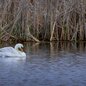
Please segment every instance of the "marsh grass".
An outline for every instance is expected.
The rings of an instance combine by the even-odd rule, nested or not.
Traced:
[[[75,41],[86,40],[86,0],[0,0],[0,40],[4,40],[7,41],[11,39],[27,41],[35,41],[39,42],[44,40],[53,41],[61,41],[59,40],[66,41]]]

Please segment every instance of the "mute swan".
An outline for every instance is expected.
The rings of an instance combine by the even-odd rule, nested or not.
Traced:
[[[5,56],[12,57],[26,57],[25,51],[24,53],[23,51],[23,47],[24,47],[21,43],[17,43],[19,44],[16,44],[14,48],[12,47],[5,47],[0,49],[0,56],[5,57]]]

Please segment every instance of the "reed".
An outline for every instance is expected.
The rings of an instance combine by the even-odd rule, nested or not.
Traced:
[[[2,40],[7,41],[11,39],[27,41],[34,41],[38,42],[43,41],[78,41],[86,40],[86,0],[0,0],[0,40]]]

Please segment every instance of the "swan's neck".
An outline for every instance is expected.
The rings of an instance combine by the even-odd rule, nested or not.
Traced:
[[[16,49],[18,53],[20,56],[26,57],[26,54],[18,49],[18,47],[15,47],[15,51]]]
[[[18,51],[19,52],[20,52],[17,47],[13,48]]]
[[[24,52],[17,50],[18,52],[21,56],[25,56],[26,58],[26,54]]]

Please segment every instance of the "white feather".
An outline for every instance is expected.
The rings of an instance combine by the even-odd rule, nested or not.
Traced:
[[[15,48],[11,47],[5,47],[0,49],[0,56],[5,57],[5,56],[18,57],[26,57],[26,56],[25,52],[22,52],[17,49],[24,46],[21,44],[16,44]]]

